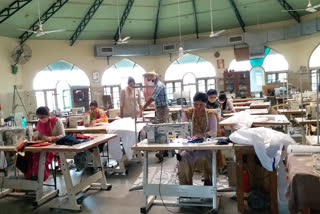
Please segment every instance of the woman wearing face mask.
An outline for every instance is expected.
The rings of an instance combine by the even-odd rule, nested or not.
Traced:
[[[228,99],[227,98],[225,93],[220,93],[218,100],[219,104],[219,106],[221,109],[223,113],[231,113],[235,112],[232,102]]]
[[[39,120],[36,127],[37,131],[34,136],[35,141],[36,140],[41,140],[46,141],[53,142],[57,140],[61,137],[65,135],[64,127],[62,122],[60,118],[54,117],[50,117],[49,109],[46,107],[40,107],[36,110],[36,114],[39,119]]]
[[[139,89],[134,89],[135,81],[132,77],[129,77],[128,80],[128,85],[125,89],[121,90],[120,97],[120,116],[121,118],[128,117],[135,118],[135,116],[142,108],[141,101],[141,97]],[[134,103],[136,103],[136,108],[134,108]],[[134,100],[135,98],[136,100],[136,101]]]
[[[194,137],[198,138],[209,137],[216,137],[219,129],[218,124],[219,119],[220,115],[218,110],[212,109],[207,109],[206,106],[208,99],[207,95],[205,93],[197,92],[193,99],[194,103],[193,107],[188,108],[183,111],[182,120],[184,122],[192,122],[193,133]],[[196,168],[201,169],[203,172],[204,181],[205,185],[209,185],[211,182],[211,151],[183,151],[177,155],[178,162],[178,174],[180,185],[193,185],[193,174]],[[220,164],[219,164],[219,158],[218,161],[218,168]]]
[[[217,91],[214,89],[210,89],[209,91],[208,89],[207,95],[208,97],[208,101],[206,107],[209,109],[215,109],[219,108],[217,102]]]
[[[33,134],[33,140],[37,140],[45,142],[55,142],[60,138],[65,135],[64,127],[62,122],[59,118],[55,117],[50,117],[49,109],[46,107],[40,107],[36,110],[36,114],[39,120],[36,127],[37,131]],[[27,169],[24,175],[26,179],[37,179],[39,165],[40,153],[25,152],[25,156],[27,164]],[[45,181],[49,176],[49,165],[52,161],[55,153],[46,152],[45,168],[44,179]]]

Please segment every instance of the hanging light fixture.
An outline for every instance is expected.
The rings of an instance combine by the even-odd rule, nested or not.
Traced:
[[[182,46],[181,31],[181,27],[180,12],[180,0],[176,0],[178,1],[178,20],[179,34],[180,48],[179,46],[178,52],[179,58],[183,56],[184,55],[183,51],[184,51]]]

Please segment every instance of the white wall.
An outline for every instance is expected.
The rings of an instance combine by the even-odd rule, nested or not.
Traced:
[[[120,57],[111,57],[108,64],[106,58],[94,58],[94,46],[97,44],[110,44],[110,41],[77,41],[71,48],[68,41],[50,40],[31,40],[27,41],[33,52],[32,59],[27,63],[19,67],[19,72],[15,75],[11,74],[10,59],[11,52],[17,44],[16,40],[2,37],[0,37],[0,66],[1,70],[0,87],[0,102],[6,115],[11,111],[11,104],[13,85],[23,85],[22,90],[27,91],[25,101],[27,105],[28,111],[34,111],[34,98],[30,92],[32,90],[33,79],[38,72],[48,65],[58,60],[62,59],[74,64],[86,72],[91,82],[91,86],[96,87],[101,85],[92,82],[92,72],[99,71],[102,77],[103,72],[113,64],[123,58]],[[289,64],[289,70],[292,71],[289,75],[290,82],[299,87],[299,81],[301,78],[295,73],[300,66],[307,66],[311,53],[319,43],[320,39],[320,34],[315,34],[303,37],[296,39],[274,42],[266,45],[282,54],[287,60]],[[165,71],[178,56],[176,55],[164,55],[160,56],[126,57],[141,66],[147,71],[154,70],[164,77]],[[218,59],[224,59],[226,69],[234,58],[233,47],[222,48],[198,51],[190,52],[199,56],[212,63],[217,69],[216,62],[217,58],[214,57],[214,52],[219,51],[221,55]],[[309,87],[310,83],[309,76],[303,78],[305,88]],[[223,69],[217,70],[217,77],[220,78],[223,76]],[[223,85],[222,81],[218,81],[218,88],[223,90]],[[98,88],[96,91],[102,92]]]

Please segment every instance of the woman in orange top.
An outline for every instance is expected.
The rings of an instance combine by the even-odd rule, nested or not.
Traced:
[[[98,106],[97,101],[92,101],[90,104],[90,111],[88,113],[90,116],[90,125],[92,126],[97,123],[102,122],[108,122],[108,119],[106,114],[103,110],[98,108]]]

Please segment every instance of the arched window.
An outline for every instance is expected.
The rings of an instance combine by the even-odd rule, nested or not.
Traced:
[[[197,91],[205,92],[210,89],[216,87],[216,80],[215,82],[216,75],[216,71],[214,67],[211,63],[200,57],[195,55],[189,54],[185,54],[185,55],[173,62],[168,68],[165,74],[165,83],[166,81],[168,99],[173,99],[175,94],[180,94],[182,89],[185,92],[188,89],[191,99]]]
[[[132,77],[135,79],[135,83],[139,85],[139,84],[142,85],[143,81],[143,75],[146,71],[140,66],[134,62],[130,60],[126,59],[122,59],[113,65],[105,71],[102,77],[102,84],[104,87],[104,95],[110,95],[111,97],[112,103],[114,108],[119,108],[120,106],[120,91],[121,89],[127,87],[128,77]]]
[[[311,87],[313,91],[316,91],[317,86],[316,85],[316,69],[314,68],[319,68],[320,66],[320,45],[318,45],[316,49],[312,52],[309,62],[309,67],[311,71]],[[320,82],[318,76],[318,83]]]
[[[288,76],[288,63],[284,56],[273,50],[269,48],[265,47],[265,57],[250,59],[251,60],[240,61],[232,60],[228,69],[229,70],[239,72],[246,71],[250,71],[250,86],[251,92],[258,92],[262,91],[262,86],[266,85],[265,78],[265,73],[267,78],[267,83],[282,82],[287,82]],[[230,91],[227,87],[231,85],[227,85],[226,91]],[[237,91],[237,90],[232,87],[232,91]]]
[[[89,79],[83,70],[74,65],[62,60],[59,60],[47,66],[39,72],[38,72],[33,81],[33,88],[35,91],[37,103],[37,106],[47,106],[51,110],[55,110],[58,108],[64,111],[68,111],[72,108],[71,95],[71,87],[89,87],[90,83]]]
[[[263,68],[259,66],[254,66],[250,72],[250,88],[251,92],[261,92],[262,90],[262,86],[266,85],[265,84],[265,73]]]
[[[275,51],[271,49],[270,50],[264,61],[262,66],[267,74],[267,82],[268,84],[276,82],[287,82],[289,65],[287,61],[284,56]]]

